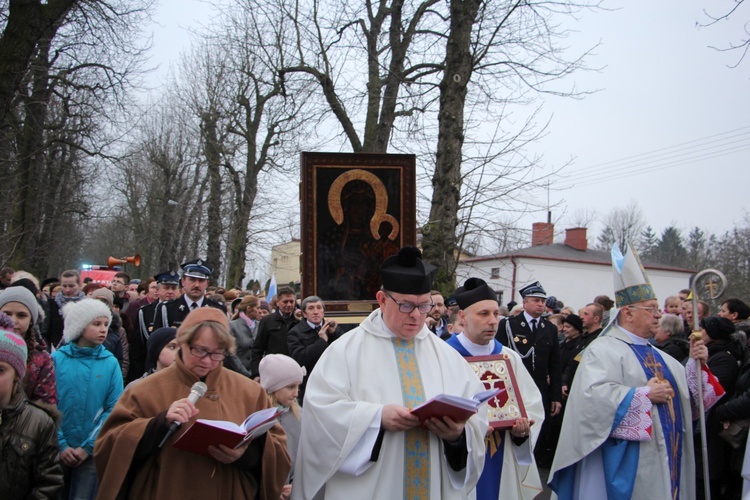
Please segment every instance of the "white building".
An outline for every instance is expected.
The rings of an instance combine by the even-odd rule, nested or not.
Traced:
[[[271,264],[270,269],[271,275],[275,275],[278,285],[284,285],[300,282],[301,278],[301,265],[300,261],[301,255],[301,245],[300,240],[295,238],[292,241],[274,246],[271,251]]]
[[[483,278],[497,293],[502,305],[511,301],[522,302],[518,290],[535,281],[540,281],[546,292],[576,310],[591,302],[598,295],[606,295],[614,300],[613,275],[610,252],[587,249],[586,228],[566,229],[565,244],[553,243],[554,226],[550,223],[534,223],[532,233],[532,247],[497,255],[468,258],[459,263],[456,274],[459,286],[469,277]],[[662,307],[666,296],[677,294],[681,289],[688,288],[691,270],[653,264],[644,261],[643,264]]]

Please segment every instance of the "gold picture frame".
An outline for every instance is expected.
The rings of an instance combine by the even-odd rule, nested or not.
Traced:
[[[527,414],[508,355],[498,354],[499,355],[477,356],[465,358],[484,385],[485,389],[496,388],[504,389],[501,393],[489,400],[487,406],[490,426],[495,429],[507,429],[512,427],[518,418],[527,418]]]

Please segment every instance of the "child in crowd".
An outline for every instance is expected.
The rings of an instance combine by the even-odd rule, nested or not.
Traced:
[[[669,296],[665,299],[664,310],[665,314],[672,314],[678,316],[680,315],[682,306],[682,302],[679,296],[673,295],[674,296]]]
[[[290,497],[291,493],[293,474],[301,428],[301,422],[300,407],[297,400],[299,387],[306,373],[306,369],[298,364],[295,360],[288,356],[279,354],[272,354],[264,357],[259,364],[259,371],[261,384],[268,394],[272,403],[284,411],[279,420],[287,436],[287,450],[292,462],[292,467],[287,482],[282,491],[282,500]]]
[[[22,381],[26,395],[30,401],[40,401],[47,404],[57,405],[57,396],[54,363],[43,341],[36,333],[35,325],[41,323],[42,317],[37,299],[32,292],[22,286],[11,286],[0,293],[0,311],[8,315],[13,323],[12,330],[25,341],[27,348],[26,374]]]
[[[448,331],[453,335],[463,332],[464,326],[460,318],[457,310],[451,313],[449,318],[449,322],[446,327]]]
[[[9,500],[39,498],[56,498],[63,483],[61,470],[57,458],[58,449],[54,417],[56,413],[52,407],[43,406],[27,401],[21,382],[25,375],[28,352],[25,340],[12,331],[15,323],[6,315],[0,312],[0,458],[0,499]]]
[[[147,350],[145,362],[145,374],[129,383],[128,387],[136,383],[140,380],[173,364],[177,355],[179,348],[176,338],[177,329],[170,327],[161,327],[152,332],[147,341]]]
[[[564,340],[564,334],[562,326],[563,326],[563,319],[564,319],[562,314],[553,314],[547,318],[552,324],[556,326],[557,332],[558,342],[562,343]]]
[[[63,336],[66,344],[52,354],[56,367],[59,408],[63,414],[62,422],[58,435],[60,458],[63,468],[65,482],[61,499],[89,499],[97,497],[97,477],[92,456],[95,441],[99,431],[115,404],[123,389],[122,371],[115,357],[102,344],[106,338],[111,317],[111,309],[100,300],[84,299],[78,302],[71,302],[63,308],[64,327]]]

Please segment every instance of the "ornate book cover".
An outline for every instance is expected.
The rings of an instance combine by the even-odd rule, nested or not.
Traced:
[[[495,429],[510,429],[518,418],[528,418],[513,370],[507,355],[500,354],[497,355],[466,357],[473,370],[483,383],[486,389],[502,389],[499,393],[488,401],[488,415],[490,426]]]

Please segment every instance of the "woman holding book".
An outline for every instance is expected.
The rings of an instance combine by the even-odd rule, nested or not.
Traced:
[[[214,308],[198,308],[190,313],[177,331],[179,350],[175,363],[129,387],[123,394],[101,431],[96,444],[95,459],[101,481],[98,498],[141,498],[180,499],[184,497],[242,499],[260,497],[274,500],[279,498],[291,465],[286,449],[286,438],[280,426],[276,425],[265,434],[235,449],[224,446],[209,446],[210,457],[189,452],[171,446],[198,418],[242,423],[249,414],[271,406],[262,386],[247,378],[222,367],[222,360],[235,349],[234,339],[230,333],[226,315]],[[206,394],[194,403],[187,398],[192,386],[200,380],[207,385]],[[183,425],[160,447],[173,421]]]

